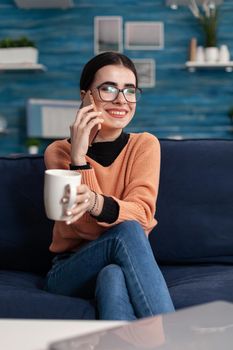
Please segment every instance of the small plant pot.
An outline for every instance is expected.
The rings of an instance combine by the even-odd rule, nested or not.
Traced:
[[[218,61],[219,53],[218,48],[216,47],[206,47],[205,50],[205,61],[208,62],[216,62]]]
[[[36,64],[38,61],[38,51],[36,48],[32,47],[23,47],[21,48],[1,48],[0,51],[0,64]]]
[[[35,145],[30,145],[32,146],[28,146],[28,153],[32,155],[38,154],[39,150],[39,147]]]

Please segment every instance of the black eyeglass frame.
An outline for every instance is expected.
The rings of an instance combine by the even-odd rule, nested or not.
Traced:
[[[115,101],[118,97],[121,91],[125,99],[128,103],[136,103],[140,100],[142,93],[142,89],[137,87],[128,87],[121,89],[115,86],[110,84],[103,83],[94,88],[98,90],[99,98],[104,102],[111,102]],[[112,87],[119,91],[118,92],[116,96],[113,100],[104,100],[101,96],[99,89],[105,85],[107,85]],[[128,101],[125,95],[124,90],[126,90],[130,88],[134,88],[135,90],[140,92],[139,99],[134,102],[130,101]],[[136,92],[135,95],[136,97]]]

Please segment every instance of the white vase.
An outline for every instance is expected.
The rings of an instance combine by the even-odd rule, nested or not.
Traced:
[[[230,60],[230,53],[228,48],[227,45],[221,45],[219,51],[219,62],[225,63],[223,62],[229,62]]]
[[[200,62],[200,63],[204,62],[205,58],[204,49],[202,46],[198,46],[196,50],[196,55],[195,60],[196,62]]]
[[[38,154],[39,150],[39,147],[35,145],[32,145],[28,147],[28,153],[32,155]]]
[[[210,63],[218,61],[219,53],[218,48],[216,47],[206,47],[205,50],[205,61]]]

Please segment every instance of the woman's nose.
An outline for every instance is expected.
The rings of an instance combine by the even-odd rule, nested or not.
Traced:
[[[127,102],[124,95],[122,91],[119,91],[118,95],[114,102],[123,104],[127,103]]]

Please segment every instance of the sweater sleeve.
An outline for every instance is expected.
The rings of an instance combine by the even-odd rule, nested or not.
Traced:
[[[70,163],[70,144],[65,140],[60,141],[56,141],[49,145],[46,150],[44,156],[45,164],[47,169],[69,169],[72,167]],[[98,221],[108,223],[113,223],[118,218],[119,208],[118,204],[112,197],[104,196],[104,204],[103,209],[99,216],[94,216],[92,217]],[[79,171],[82,175],[82,183],[87,184],[90,188],[92,190],[99,193],[102,193],[95,175],[95,171],[88,162],[86,166],[76,166],[72,169]],[[85,216],[90,214],[86,213]]]
[[[123,194],[121,198],[113,197],[119,206],[119,214],[117,220],[111,224],[98,222],[104,227],[110,227],[126,220],[135,220],[139,222],[147,233],[155,225],[154,214],[155,216],[156,202],[158,193],[160,170],[160,145],[158,139],[151,135],[146,142],[142,144],[134,161],[131,171],[129,183],[126,186]]]
[[[49,145],[46,149],[44,153],[44,159],[45,165],[47,169],[70,169],[70,160],[68,156],[68,150],[70,146],[66,140],[58,140],[60,141],[55,141]]]
[[[47,169],[70,169],[70,144],[65,140],[60,140],[54,142],[48,146],[44,154],[44,158],[45,164]],[[82,177],[82,183],[87,184],[91,190],[96,191],[94,192],[102,193],[100,187],[96,178],[95,171],[92,167],[87,168],[83,169],[76,170],[81,173]]]
[[[104,197],[104,202],[102,211],[99,216],[92,216],[99,222],[103,222],[111,224],[117,220],[119,213],[119,206],[117,202],[111,197],[106,196],[102,196]]]

